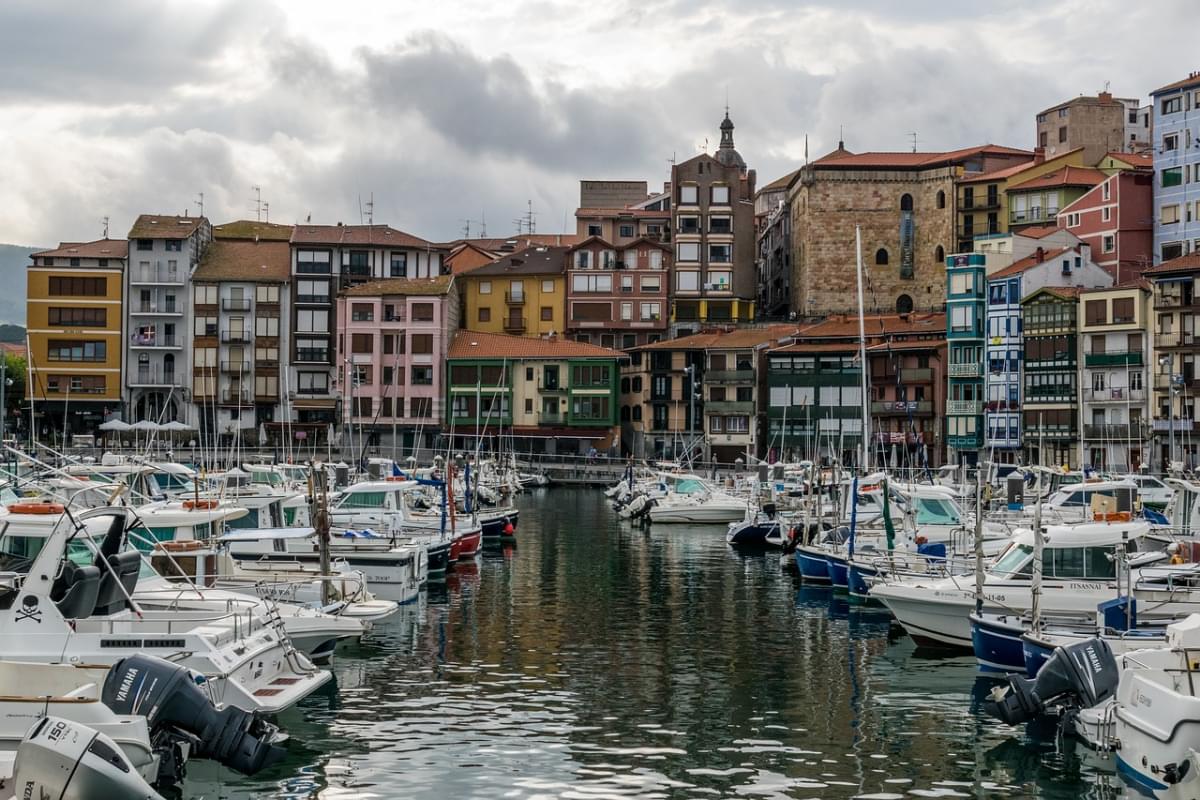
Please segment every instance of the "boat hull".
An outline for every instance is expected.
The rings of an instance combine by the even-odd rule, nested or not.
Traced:
[[[781,540],[780,522],[776,521],[760,522],[744,522],[731,524],[726,536],[727,543],[735,546],[764,547],[778,544]]]
[[[845,558],[839,556],[827,555],[826,560],[830,584],[836,589],[849,590],[849,565]]]
[[[797,568],[803,580],[811,582],[828,584],[830,582],[829,567],[824,553],[819,551],[811,551],[805,548],[797,548],[794,555]]]
[[[1023,642],[1024,626],[1021,620],[1014,617],[972,614],[970,618],[972,645],[980,672],[996,674],[1023,674],[1026,669]]]

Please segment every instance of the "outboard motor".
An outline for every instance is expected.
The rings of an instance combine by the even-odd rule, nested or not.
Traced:
[[[1093,707],[1113,696],[1118,688],[1120,669],[1108,643],[1099,637],[1056,649],[1032,680],[1015,675],[1010,676],[1007,685],[996,687],[984,705],[988,713],[1010,725],[1023,724],[1056,708],[1067,710]]]
[[[188,744],[189,757],[211,759],[246,775],[251,775],[283,758],[285,752],[274,743],[279,729],[254,713],[231,707],[217,710],[197,684],[194,674],[185,667],[151,656],[137,655],[121,659],[110,669],[101,694],[102,701],[117,714],[145,715],[156,748],[174,753],[179,744]],[[168,768],[178,769],[178,765],[163,764]]]
[[[15,798],[53,798],[57,800],[163,800],[132,766],[119,747],[111,738],[79,723],[48,715],[37,722],[18,747],[14,763],[13,788]]]

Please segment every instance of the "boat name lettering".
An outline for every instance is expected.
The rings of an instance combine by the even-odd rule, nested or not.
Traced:
[[[132,668],[126,672],[121,681],[116,700],[120,703],[124,703],[132,687],[133,682],[139,673],[138,668]]]

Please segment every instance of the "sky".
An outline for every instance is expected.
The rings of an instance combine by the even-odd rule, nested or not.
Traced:
[[[124,236],[138,213],[197,213],[202,192],[204,213],[216,223],[254,217],[257,186],[272,222],[359,223],[363,204],[374,197],[374,220],[437,242],[461,237],[468,222],[472,235],[508,236],[531,204],[539,232],[573,231],[580,179],[636,179],[661,189],[671,162],[716,146],[727,101],[739,151],[764,185],[804,162],[836,147],[840,131],[849,150],[911,150],[946,150],[989,142],[1032,149],[1036,112],[1074,96],[1109,89],[1119,97],[1140,97],[1199,68],[1194,41],[1200,15],[1196,0],[1013,2],[698,0],[368,2],[315,0],[106,0],[92,3],[7,0],[0,4],[0,242],[43,245],[100,238],[106,216],[112,237]]]

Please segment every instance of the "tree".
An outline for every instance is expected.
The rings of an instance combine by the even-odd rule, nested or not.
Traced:
[[[26,398],[27,366],[25,357],[6,353],[4,357],[6,384],[4,391],[5,419],[6,426],[10,429],[19,426],[19,420],[23,418],[22,413]]]

